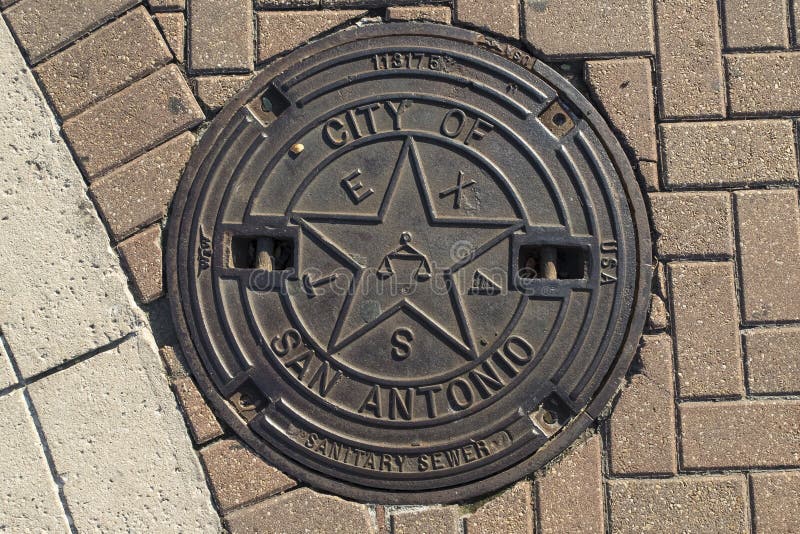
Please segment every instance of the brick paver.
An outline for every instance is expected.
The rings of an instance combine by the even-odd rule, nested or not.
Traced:
[[[526,40],[535,50],[546,56],[564,57],[577,56],[582,57],[633,54],[651,54],[654,49],[653,26],[653,10],[651,0],[611,0],[600,2],[575,2],[571,0],[526,0],[524,4]]]
[[[551,467],[536,483],[538,495],[538,521],[542,534],[570,532],[597,533],[604,533],[604,501],[601,468],[601,455],[602,443],[599,435],[595,435],[571,451],[562,459]]]
[[[656,161],[658,156],[656,142],[655,111],[652,80],[652,66],[649,59],[622,59],[620,60],[592,61],[586,63],[586,78],[594,96],[599,102],[613,124],[637,159]]]
[[[189,374],[185,366],[181,361],[182,355],[179,356],[180,349],[172,345],[166,345],[160,348],[159,353],[165,366],[165,370],[168,377],[174,381],[178,381],[182,378],[189,376]]]
[[[194,442],[198,444],[203,444],[222,435],[223,431],[219,423],[191,378],[183,377],[173,382],[173,389],[187,421],[187,425],[192,434]]]
[[[798,349],[800,345],[800,327],[781,327],[779,328],[761,328],[746,330],[743,337],[748,366],[748,383],[750,392],[754,394],[773,395],[800,394],[800,358],[798,358]]]
[[[40,439],[22,392],[18,390],[0,398],[0,481],[0,485],[3,489],[3,501],[0,507],[0,528],[9,532],[70,532],[66,515],[59,499],[57,486],[51,475]]]
[[[458,507],[452,506],[425,509],[425,510],[403,512],[393,514],[391,520],[393,534],[415,534],[423,532],[427,534],[459,534],[459,529],[458,524],[460,515]]]
[[[676,262],[670,264],[670,285],[673,302],[673,322],[677,356],[679,393],[681,397],[726,396],[735,396],[744,394],[743,368],[738,327],[738,317],[733,264],[729,262]]]
[[[194,134],[186,132],[90,184],[90,191],[96,202],[99,211],[105,220],[113,238],[118,241],[132,234],[138,229],[157,221],[164,216],[195,142]]]
[[[457,21],[477,28],[515,38],[519,37],[520,30],[519,9],[519,3],[515,0],[494,0],[492,7],[488,9],[484,0],[455,0],[455,11],[454,16]]]
[[[159,225],[155,224],[127,239],[119,244],[118,249],[121,258],[129,274],[136,298],[143,303],[149,303],[164,295],[161,237],[161,229]]]
[[[77,531],[155,531],[163,528],[165,517],[174,531],[214,531],[219,524],[201,469],[164,376],[154,343],[142,332],[117,347],[32,384],[29,390],[49,444],[57,471],[63,479],[63,489]]]
[[[797,164],[792,122],[788,120],[758,120],[754,121],[729,121],[678,123],[661,125],[662,152],[664,156],[664,179],[667,187],[701,187],[708,188],[797,182]]]
[[[149,5],[153,11],[173,11],[182,10],[186,8],[186,0],[147,0]]]
[[[664,118],[707,117],[722,117],[725,113],[725,89],[722,69],[717,0],[655,0],[658,35],[658,66],[661,83],[661,113]]]
[[[645,336],[643,345],[640,350],[641,366],[640,372],[632,376],[630,383],[623,391],[610,418],[609,427],[610,449],[610,469],[615,474],[675,474],[677,469],[675,429],[673,348],[672,339],[668,334]]]
[[[791,19],[794,28],[800,28],[800,4],[793,1],[788,4],[791,6],[790,20]],[[800,41],[800,37],[795,29],[792,38],[792,44],[797,45]]]
[[[35,69],[58,113],[63,117],[68,117],[126,86],[131,82],[152,72],[172,59],[172,55],[145,8],[140,7],[106,26],[40,65]]]
[[[667,309],[666,304],[660,296],[653,294],[650,302],[647,326],[651,331],[659,331],[667,329],[669,326],[669,313]]]
[[[649,196],[652,211],[653,227],[657,236],[657,246],[659,254],[664,257],[708,256],[731,256],[734,250],[733,235],[733,220],[730,194],[726,192],[700,192],[696,193],[656,193]]]
[[[257,17],[258,25],[258,61],[262,62],[273,56],[297,46],[320,33],[365,15],[366,11],[342,10],[317,12],[311,11],[271,11],[259,12]]]
[[[789,46],[786,0],[726,0],[722,2],[725,25],[725,42],[727,47],[735,49],[768,48],[785,48]]]
[[[284,9],[308,7],[320,7],[320,0],[254,0],[255,7],[259,9]]]
[[[186,20],[183,13],[157,13],[155,17],[169,47],[178,62],[183,63],[185,59],[186,37]]]
[[[133,158],[175,135],[198,124],[204,117],[189,88],[177,67],[170,65],[148,76],[64,123],[63,129],[80,163],[88,175],[95,176],[107,171]]]
[[[62,48],[138,3],[142,0],[73,0],[67,8],[61,0],[21,0],[5,11],[5,17],[31,63],[35,64],[48,55]]]
[[[640,161],[638,164],[638,170],[644,187],[646,191],[657,191],[661,189],[659,175],[658,163],[647,161]]]
[[[352,8],[356,7],[361,8],[381,8],[386,7],[391,4],[409,4],[414,3],[415,0],[321,0],[321,7],[324,9],[331,9]]]
[[[788,533],[800,532],[800,472],[795,471],[791,472],[765,473],[755,473],[751,475],[753,499],[753,516],[756,533]]]
[[[254,33],[252,0],[192,0],[189,7],[189,61],[192,71],[239,72],[247,72],[253,69],[253,37]]]
[[[648,480],[609,480],[611,532],[617,534],[639,534],[643,532],[672,533],[748,533],[748,502],[745,477],[741,475],[727,476],[698,476]]]
[[[224,106],[228,101],[252,79],[251,75],[225,75],[221,76],[201,76],[194,79],[195,88],[198,98],[202,104],[213,111],[217,110]]]
[[[452,18],[452,13],[449,6],[394,6],[387,8],[386,16],[387,20],[407,21],[412,20],[422,20],[446,23],[450,23]]]
[[[740,192],[735,194],[741,265],[741,277],[744,308],[743,314],[746,321],[775,321],[800,319],[800,299],[797,292],[800,284],[800,214],[796,189],[785,190]]]
[[[226,518],[231,534],[258,534],[266,532],[328,532],[338,534],[372,534],[376,532],[366,506],[346,501],[339,498],[322,494],[303,488],[288,493],[231,513]]]
[[[682,466],[687,469],[730,469],[758,467],[800,466],[800,401],[759,401],[708,402],[686,403],[679,406],[682,449]]]
[[[225,511],[251,503],[294,487],[295,482],[273,467],[235,439],[227,439],[210,445],[201,451],[201,456],[206,467],[209,479],[220,507]]]
[[[774,115],[797,114],[800,110],[800,96],[793,81],[800,77],[800,52],[771,52],[766,53],[731,54],[725,57],[731,112],[735,115]]]
[[[466,521],[465,534],[533,534],[533,509],[531,485],[527,480],[523,480],[477,509]]]

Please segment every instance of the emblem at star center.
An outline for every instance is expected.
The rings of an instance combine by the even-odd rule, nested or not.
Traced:
[[[377,217],[352,216],[318,217],[310,215],[298,220],[303,229],[314,234],[341,258],[345,258],[354,271],[353,283],[341,309],[328,345],[329,352],[338,350],[379,325],[401,310],[413,317],[420,325],[439,336],[469,359],[476,357],[476,349],[461,297],[453,280],[455,273],[467,266],[484,252],[511,236],[522,223],[499,222],[493,218],[443,219],[436,217],[423,163],[412,136],[404,141]],[[452,169],[435,169],[444,173]]]

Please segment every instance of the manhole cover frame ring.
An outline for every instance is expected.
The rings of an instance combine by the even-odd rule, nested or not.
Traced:
[[[578,438],[598,417],[618,390],[634,356],[647,315],[651,290],[652,270],[652,251],[647,208],[629,160],[616,137],[592,104],[571,84],[543,62],[535,60],[530,70],[559,91],[581,114],[597,134],[616,169],[625,192],[635,235],[631,242],[635,243],[638,266],[631,318],[615,360],[592,401],[554,438],[525,460],[490,476],[455,488],[402,492],[369,488],[324,476],[294,460],[268,444],[251,430],[226,398],[222,397],[196,354],[187,354],[185,359],[199,387],[217,415],[243,440],[278,469],[319,489],[364,502],[377,502],[387,504],[424,504],[462,502],[509,485],[547,464]],[[394,36],[430,36],[475,46],[488,40],[481,33],[457,27],[414,22],[375,24],[341,31],[299,48],[269,64],[251,83],[222,109],[204,133],[201,143],[211,147],[229,122],[242,106],[259,96],[268,83],[303,59],[341,44],[377,37]],[[171,206],[166,249],[166,275],[173,319],[182,350],[192,350],[193,340],[184,315],[178,273],[179,250],[188,245],[178,231],[182,218],[176,215],[184,212],[193,182],[206,156],[205,151],[196,148],[187,165]],[[517,51],[525,57],[533,56],[512,47],[505,50]]]

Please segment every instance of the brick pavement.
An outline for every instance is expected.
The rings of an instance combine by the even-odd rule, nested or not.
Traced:
[[[202,126],[266,63],[295,46],[367,16],[395,20],[421,19],[462,25],[509,38],[558,67],[584,73],[586,92],[616,130],[646,191],[654,233],[656,272],[651,319],[636,362],[611,415],[550,467],[493,498],[459,507],[411,509],[350,503],[300,487],[246,450],[210,413],[174,349],[163,348],[173,387],[202,460],[219,507],[232,533],[265,529],[280,517],[280,530],[404,532],[426,525],[431,532],[797,532],[800,528],[800,364],[797,355],[800,342],[800,224],[796,119],[800,114],[798,29],[800,6],[787,0],[629,0],[578,2],[571,0],[460,0],[431,3],[334,0],[265,0],[226,2],[211,0],[81,0],[79,9],[65,9],[51,0],[0,0],[4,16],[63,123],[63,129],[142,304],[162,295],[160,234],[179,176]],[[237,472],[259,473],[259,484],[241,485]],[[18,399],[2,397],[3,413],[21,409]],[[58,508],[50,495],[39,506]]]

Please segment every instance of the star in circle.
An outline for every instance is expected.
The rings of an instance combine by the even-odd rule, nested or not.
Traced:
[[[508,238],[521,227],[522,223],[475,217],[466,222],[436,218],[425,173],[413,136],[405,139],[391,177],[382,207],[375,217],[341,215],[334,217],[309,214],[294,220],[307,232],[311,234],[354,270],[352,283],[328,342],[328,352],[336,352],[402,310],[457,349],[467,359],[477,358],[476,347],[461,297],[452,278],[455,272],[466,266],[483,253]],[[470,244],[470,253],[463,254],[464,244]]]

